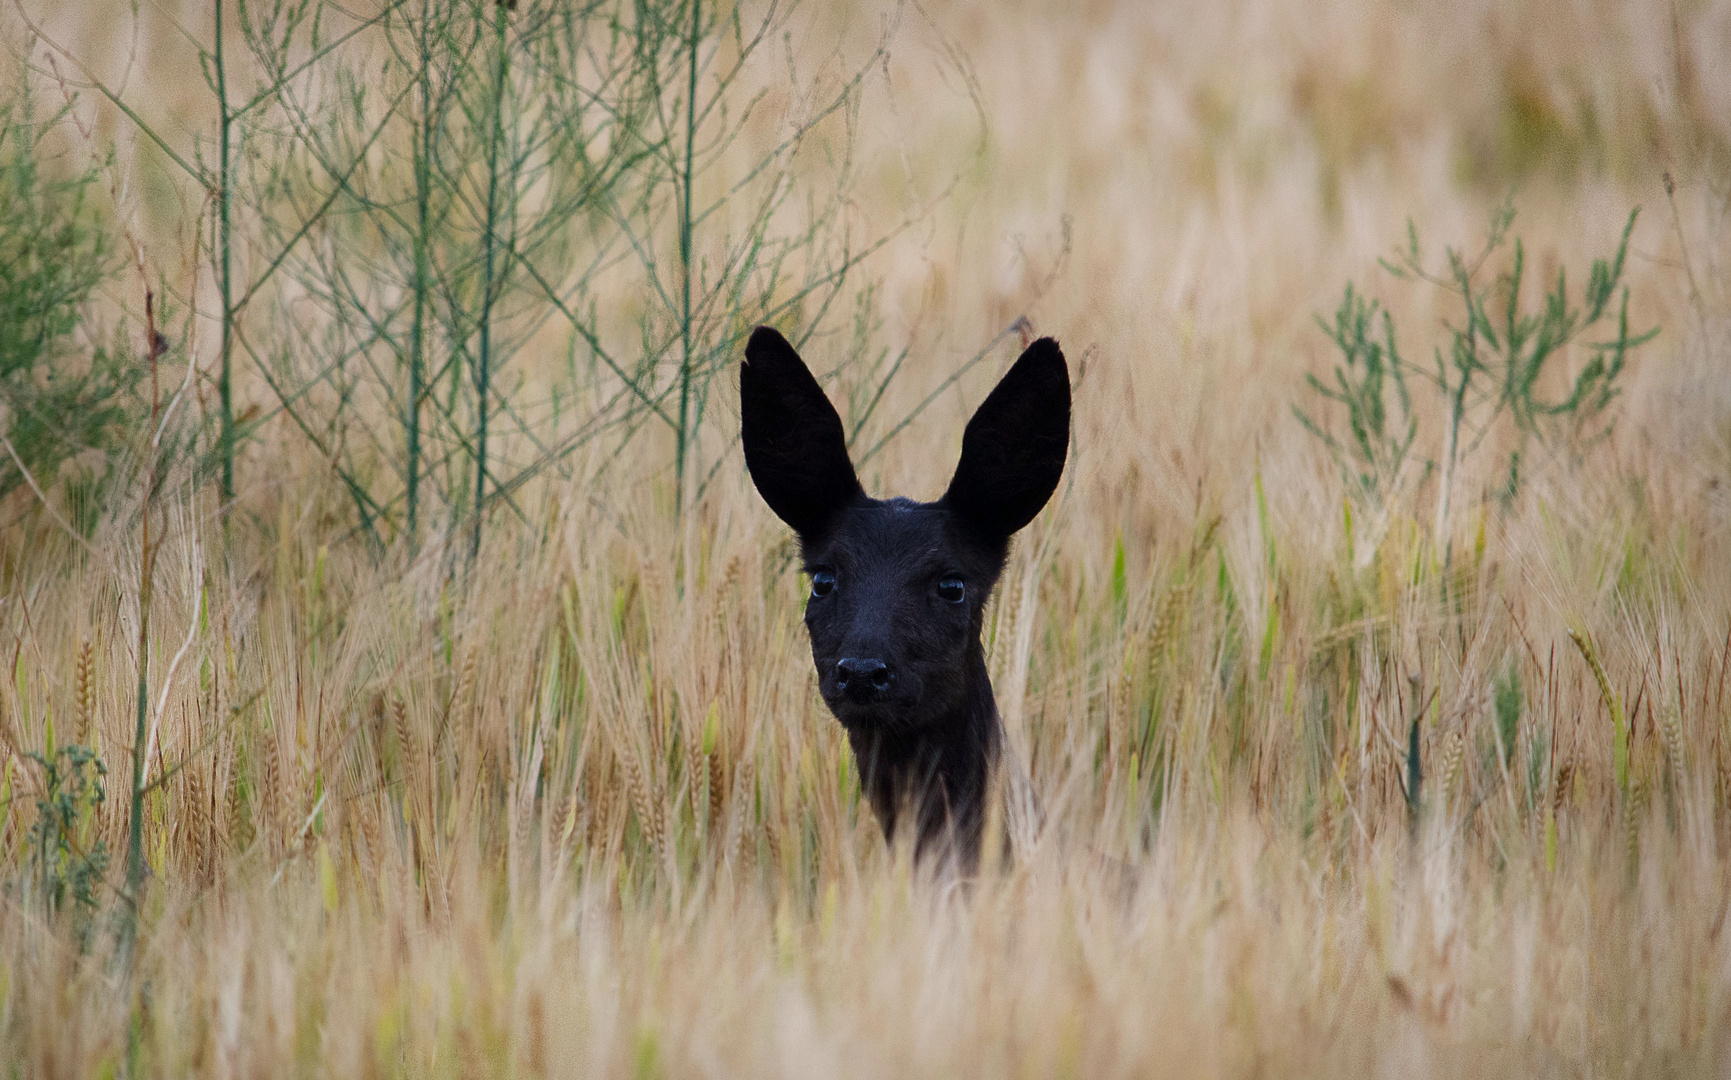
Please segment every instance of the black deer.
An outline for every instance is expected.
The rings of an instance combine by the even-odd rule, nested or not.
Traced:
[[[969,871],[978,861],[990,770],[997,758],[1003,735],[981,643],[983,611],[1004,566],[1010,537],[1036,516],[1057,486],[1067,457],[1071,400],[1067,366],[1057,342],[1046,337],[1031,344],[967,423],[958,467],[944,496],[934,503],[868,497],[855,474],[838,414],[796,351],[776,330],[760,326],[749,339],[741,372],[743,445],[751,477],[768,506],[797,533],[812,591],[805,612],[822,697],[848,734],[870,803],[887,837],[893,838],[900,812],[914,813],[916,852],[922,857],[941,851]]]

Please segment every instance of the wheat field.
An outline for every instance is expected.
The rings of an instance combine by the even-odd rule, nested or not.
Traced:
[[[885,244],[861,264],[875,316],[807,342],[807,359],[847,396],[908,350],[863,437],[893,435],[860,471],[869,493],[934,499],[948,481],[966,418],[1031,333],[1056,335],[1070,359],[1075,405],[1072,455],[1054,501],[1018,539],[986,623],[989,662],[1011,749],[1006,786],[1033,793],[1042,814],[968,881],[934,875],[878,833],[843,734],[816,695],[792,539],[753,491],[737,448],[737,373],[721,371],[699,443],[708,483],[676,489],[673,437],[653,425],[584,446],[476,530],[429,512],[425,544],[364,542],[337,467],[375,467],[274,411],[267,365],[235,360],[235,413],[263,415],[239,446],[227,524],[214,482],[182,470],[151,504],[140,483],[121,488],[84,540],[54,492],[15,494],[0,541],[0,619],[13,676],[1,681],[0,1056],[12,1076],[1586,1076],[1731,1074],[1731,702],[1731,3],[1386,3],[1364,0],[882,6],[813,2],[743,79],[765,95],[742,155],[805,107],[786,80],[863,69],[847,221]],[[1349,280],[1387,306],[1420,366],[1459,315],[1438,288],[1398,279],[1379,264],[1417,228],[1429,252],[1475,247],[1511,191],[1535,297],[1565,267],[1575,290],[1639,206],[1625,269],[1630,324],[1661,332],[1631,355],[1605,438],[1535,459],[1505,495],[1496,432],[1453,475],[1446,514],[1437,469],[1413,469],[1370,510],[1292,408],[1343,425],[1305,383],[1336,360],[1322,328]],[[209,4],[19,3],[2,12],[14,65],[47,101],[75,100],[58,142],[69,159],[105,161],[99,195],[128,261],[104,293],[108,324],[142,342],[146,282],[180,299],[165,380],[200,418],[214,415],[219,338],[206,197],[84,79],[101,75],[183,155],[212,154],[194,37],[209,38]],[[47,913],[26,888],[45,774],[27,756],[56,742],[89,745],[107,762],[108,798],[79,827],[113,856],[93,914]],[[137,715],[142,520],[157,532],[145,708],[151,733],[135,958],[118,933]],[[243,314],[244,333],[314,358],[322,346],[289,283]],[[550,383],[574,346],[556,319],[522,339],[516,393]],[[642,278],[599,276],[597,319],[617,333],[642,315]],[[1438,457],[1445,414],[1415,385],[1416,448]],[[253,273],[269,256],[243,245],[236,264]]]

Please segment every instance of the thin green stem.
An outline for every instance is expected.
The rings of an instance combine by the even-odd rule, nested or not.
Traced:
[[[502,141],[508,55],[507,21],[509,9],[503,2],[495,5],[495,26],[498,50],[495,71],[492,124],[487,150],[488,185],[483,242],[484,256],[482,307],[480,315],[476,373],[477,411],[474,519],[471,546],[471,558],[478,556],[482,530],[487,471],[486,467],[488,431],[492,308],[496,290],[496,231],[499,213],[499,148]]]
[[[694,171],[694,150],[698,113],[697,92],[701,24],[700,0],[692,0],[687,43],[688,75],[684,163],[681,177],[679,235],[682,281],[680,401],[676,437],[676,513],[683,518],[685,511],[685,478],[689,448],[693,434],[690,429],[691,385],[694,361],[692,314],[693,275],[692,262],[692,202]]]
[[[416,194],[416,225],[414,245],[414,305],[409,358],[409,388],[406,417],[406,529],[411,550],[415,546],[418,536],[418,493],[420,465],[421,409],[423,390],[426,315],[430,267],[429,242],[430,163],[433,125],[428,34],[431,12],[430,0],[423,0],[419,40],[420,127],[414,150]]]
[[[157,541],[152,542],[151,515],[160,482],[160,426],[161,404],[158,370],[162,339],[156,328],[153,293],[146,289],[147,352],[151,386],[151,430],[158,434],[144,446],[146,458],[141,543],[135,734],[133,743],[126,887],[127,908],[122,927],[121,948],[129,972],[134,959],[145,867],[142,831],[149,686],[148,680],[149,634]]]
[[[217,0],[215,8],[214,60],[219,110],[218,232],[219,280],[222,320],[221,325],[220,368],[218,384],[219,400],[222,513],[225,521],[234,496],[234,452],[235,436],[232,405],[231,367],[233,328],[236,312],[232,301],[231,226],[231,130],[232,115],[227,98],[223,20],[224,0]]]

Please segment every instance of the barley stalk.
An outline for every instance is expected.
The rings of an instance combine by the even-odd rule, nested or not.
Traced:
[[[278,832],[278,807],[285,794],[282,789],[283,779],[280,754],[274,729],[266,729],[260,732],[261,766],[261,782],[255,817],[259,832],[263,833],[274,847],[279,839]]]
[[[477,673],[478,649],[472,648],[467,651],[457,682],[447,703],[446,709],[432,743],[432,752],[434,759],[439,756],[453,719],[458,713],[467,718],[473,712]]]
[[[1631,875],[1635,874],[1639,864],[1640,820],[1648,801],[1649,789],[1644,777],[1638,773],[1630,778],[1628,795],[1625,801],[1625,845],[1627,862]]]
[[[720,739],[719,699],[711,701],[695,751],[694,764],[700,767],[694,771],[692,791],[694,816],[704,816],[706,827],[712,827],[719,817],[720,797],[720,766],[719,761]]]
[[[722,782],[722,767],[719,752],[707,755],[708,822],[712,828],[718,825],[721,821],[723,797]]]
[[[1667,705],[1661,711],[1658,724],[1672,776],[1672,781],[1677,794],[1680,799],[1684,790],[1685,768],[1685,750],[1680,711],[1675,705]]]
[[[406,704],[403,698],[399,695],[392,700],[391,708],[393,729],[397,746],[398,773],[402,773],[406,770],[412,751],[411,733],[409,728]]]
[[[682,715],[680,720],[681,750],[683,755],[682,776],[685,796],[688,801],[694,822],[701,826],[706,801],[707,771],[702,745],[703,741],[702,732],[689,716]]]
[[[1390,300],[1380,402],[1411,447],[1407,468],[1336,477],[1285,415],[1324,342],[1296,320],[1321,282],[1368,268],[1352,243],[1305,252],[1339,214],[1387,220],[1449,184],[1446,57],[1531,81],[1521,33],[1487,35],[1387,5],[1326,23],[1342,54],[1389,61],[1342,74],[1301,34],[1187,34],[1182,10],[1151,35],[1125,4],[1035,23],[1047,53],[1088,58],[1087,87],[1152,139],[1256,118],[1270,176],[1327,175],[1328,184],[1191,182],[1191,153],[1150,163],[1165,199],[1129,199],[1082,127],[1072,65],[1025,64],[997,22],[959,78],[982,118],[1016,112],[986,164],[1060,188],[1080,231],[1074,286],[1046,292],[1037,235],[996,273],[969,272],[949,230],[988,257],[1018,225],[965,206],[885,249],[887,321],[847,282],[809,294],[798,279],[823,251],[776,246],[827,167],[865,170],[850,235],[916,201],[964,142],[919,46],[895,61],[890,114],[865,97],[810,133],[824,161],[752,172],[757,144],[794,145],[823,101],[751,53],[753,6],[684,0],[606,7],[599,54],[555,45],[542,28],[557,23],[581,46],[586,5],[423,2],[273,12],[219,5],[228,33],[200,45],[154,5],[140,7],[137,83],[84,90],[69,119],[147,139],[176,181],[115,221],[187,207],[186,285],[147,347],[189,382],[174,425],[124,420],[169,436],[120,465],[153,481],[76,517],[77,559],[18,492],[0,565],[8,671],[0,681],[0,974],[5,1053],[21,1073],[145,1075],[181,1060],[218,1072],[545,1074],[552,1059],[645,1076],[833,1060],[856,1073],[1151,1072],[1187,1045],[1201,1074],[1280,1060],[1296,1079],[1442,1038],[1452,1071],[1495,1076],[1534,1051],[1647,1073],[1713,1056],[1725,814],[1667,829],[1673,780],[1731,799],[1725,668],[1712,662],[1731,594],[1715,564],[1714,448],[1625,435],[1715,417],[1715,397],[1628,383],[1608,471],[1572,444],[1569,420],[1487,396],[1451,403],[1400,382],[1432,357],[1411,323],[1441,320],[1417,278]],[[1017,691],[1003,761],[1026,760],[1029,792],[993,790],[983,874],[919,875],[838,792],[859,787],[812,681],[794,576],[800,545],[759,497],[737,444],[738,339],[758,322],[795,334],[838,413],[865,487],[937,490],[964,435],[944,418],[909,429],[943,363],[892,386],[872,374],[873,354],[974,347],[896,311],[930,281],[933,309],[992,312],[1028,297],[1074,337],[1092,306],[1128,313],[1075,374],[1074,441],[1054,498],[1017,541],[1031,605],[995,605],[986,663]],[[87,950],[72,919],[30,909],[27,832],[42,817],[49,770],[26,754],[75,740],[131,755],[132,686],[187,705],[161,718],[186,774],[160,769],[131,818],[118,767],[98,822],[113,858]],[[1437,353],[1442,387],[1526,332],[1518,304],[1598,230],[1563,177],[1523,195],[1537,221],[1581,227],[1535,244],[1524,297],[1510,259],[1465,257],[1468,353]],[[1719,5],[1686,4],[1546,42],[1541,68],[1605,73],[1613,99],[1676,43],[1711,41]],[[1421,844],[1400,844],[1399,772],[1383,743],[1418,735],[1438,816]],[[190,694],[157,659],[189,612],[216,620],[212,694]],[[825,10],[761,37],[787,66],[849,75]],[[1648,311],[1713,215],[1695,213],[1628,275]],[[223,101],[178,117],[175,79],[158,58],[199,53]],[[1671,707],[1636,657],[1652,627],[1692,695]],[[1518,738],[1489,749],[1496,670],[1513,654]],[[1541,457],[1578,463],[1520,487],[1490,459],[1556,437]],[[1511,165],[1481,153],[1455,210],[1468,211]],[[898,180],[892,153],[846,159],[854,129],[910,145]],[[139,963],[112,963],[109,924],[136,911]],[[191,534],[222,528],[222,560],[183,575]],[[120,887],[120,857],[141,821],[147,888]],[[932,402],[959,420],[989,380],[943,384]],[[1177,238],[1181,256],[1126,275],[1113,259]],[[1630,169],[1691,116],[1661,108]],[[1406,685],[1414,649],[1454,703]],[[1376,167],[1316,125],[1344,115]],[[1710,98],[1727,79],[1698,63],[1676,76]],[[674,195],[606,176],[615,153]],[[0,122],[0,223],[16,148]],[[744,94],[700,113],[692,83]],[[1576,669],[1555,613],[1579,612]],[[157,141],[133,110],[189,128]],[[852,346],[825,311],[859,309]],[[1215,50],[1245,69],[1223,95]],[[1423,352],[1395,359],[1394,318]],[[1715,342],[1667,324],[1691,356]],[[78,342],[73,368],[96,362],[95,334]],[[1715,326],[1731,305],[1690,295]],[[1335,398],[1318,433],[1344,434]],[[57,152],[56,111],[35,112]]]
[[[565,798],[563,808],[557,819],[560,827],[559,844],[561,848],[568,847],[572,837],[576,834],[577,825],[583,809],[583,801],[574,787]]]
[[[1453,791],[1463,759],[1465,738],[1463,728],[1457,725],[1450,733],[1444,745],[1441,764],[1441,791],[1445,800]]]
[[[1150,638],[1149,651],[1150,663],[1157,663],[1165,657],[1174,637],[1179,614],[1187,591],[1182,587],[1176,585],[1169,589],[1161,604]]]
[[[204,883],[210,882],[210,871],[214,866],[214,815],[208,802],[200,768],[184,769],[184,779],[180,786],[186,824],[187,857],[194,868],[197,879]]]
[[[461,706],[465,712],[472,710],[475,703],[474,699],[478,678],[478,648],[471,648],[466,653],[459,680],[453,699],[455,704]]]
[[[611,818],[614,806],[616,786],[609,776],[595,786],[596,792],[594,810],[588,822],[588,841],[591,846],[605,846],[611,843],[611,837],[606,831],[612,828]]]
[[[1560,818],[1574,781],[1575,767],[1573,759],[1565,762],[1556,775],[1552,801],[1554,815]]]
[[[1593,672],[1602,697],[1610,713],[1613,725],[1613,763],[1616,781],[1620,791],[1627,794],[1629,787],[1629,733],[1622,704],[1615,693],[1590,637],[1585,632],[1571,627],[1568,634]]]
[[[227,767],[228,781],[225,787],[225,824],[229,832],[230,843],[237,845],[241,842],[237,832],[241,823],[241,777],[240,763],[236,754],[230,753]]]
[[[732,814],[734,833],[733,857],[736,864],[744,866],[753,834],[750,802],[754,789],[754,760],[748,756],[737,765],[734,783],[734,808]]]
[[[81,644],[75,662],[74,692],[76,715],[76,740],[79,745],[91,746],[90,736],[95,706],[94,693],[94,653],[92,641],[85,639]]]
[[[1721,805],[1731,805],[1731,759],[1726,756],[1722,744],[1716,748],[1715,755],[1717,776],[1719,784],[1719,797]]]
[[[375,868],[385,866],[383,844],[379,824],[379,815],[377,805],[370,800],[355,803],[357,816],[369,858]]]
[[[620,759],[625,776],[627,790],[640,826],[650,841],[657,858],[664,853],[663,823],[658,806],[652,800],[650,790],[641,768],[634,755],[622,752]]]
[[[782,849],[778,827],[779,822],[773,819],[763,821],[762,835],[768,850],[768,856],[771,866],[780,869],[785,869],[782,856]]]

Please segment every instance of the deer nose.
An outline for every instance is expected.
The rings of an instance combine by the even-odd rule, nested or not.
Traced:
[[[864,702],[881,696],[887,692],[894,679],[894,674],[884,661],[871,658],[843,658],[837,662],[837,687],[855,701]]]

